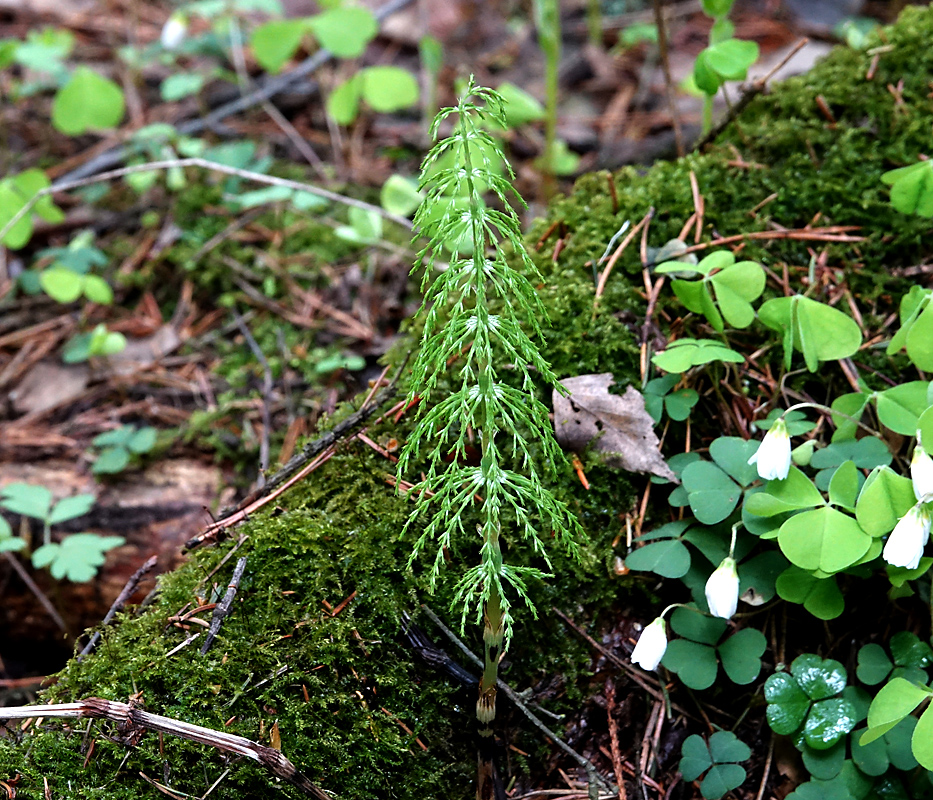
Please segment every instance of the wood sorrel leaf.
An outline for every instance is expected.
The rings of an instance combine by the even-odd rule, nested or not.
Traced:
[[[803,352],[807,368],[812,372],[817,370],[819,361],[845,358],[856,352],[862,341],[861,331],[855,321],[839,310],[800,295],[790,297],[774,298],[765,302],[759,309],[759,319],[768,327],[784,335],[785,365],[790,368],[792,348]]]
[[[858,524],[855,519],[833,508],[823,507],[793,516],[782,525],[778,539],[782,551],[791,563],[808,570],[820,570],[825,573],[832,574],[840,571],[857,562],[869,549],[872,539]]]

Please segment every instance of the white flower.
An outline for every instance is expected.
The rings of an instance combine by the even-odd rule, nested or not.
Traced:
[[[925,547],[929,539],[931,527],[931,518],[930,514],[923,504],[918,503],[911,508],[898,522],[883,548],[883,557],[886,562],[894,566],[909,569],[916,569],[919,565]]]
[[[779,416],[768,431],[755,454],[748,460],[748,464],[757,464],[757,470],[760,477],[767,480],[783,480],[787,477],[791,462],[791,450],[790,439],[784,418]]]
[[[918,442],[914,449],[910,467],[910,471],[914,492],[917,500],[920,501],[927,495],[933,494],[933,458],[926,452],[919,439],[918,434]]]
[[[162,29],[160,40],[163,47],[168,50],[175,50],[182,44],[187,32],[187,21],[185,15],[179,12],[175,12],[169,18]]]
[[[736,613],[739,591],[739,580],[736,568],[736,560],[731,557],[726,557],[712,574],[706,584],[705,593],[710,612],[714,616],[726,619],[730,618]]]
[[[656,670],[667,649],[666,623],[663,617],[658,617],[644,628],[631,655],[631,661],[646,670]]]

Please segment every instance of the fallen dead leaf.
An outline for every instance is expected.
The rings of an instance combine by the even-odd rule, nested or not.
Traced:
[[[611,373],[576,376],[560,382],[571,393],[566,397],[557,391],[553,393],[554,420],[556,439],[566,449],[580,452],[589,446],[606,455],[606,464],[633,472],[649,473],[675,482],[679,482],[659,452],[660,443],[654,432],[652,419],[645,409],[644,400],[640,392],[629,385],[623,395],[610,394],[609,390],[615,381]]]

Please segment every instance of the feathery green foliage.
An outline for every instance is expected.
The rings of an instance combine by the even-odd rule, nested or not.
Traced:
[[[416,229],[429,240],[415,265],[424,264],[425,322],[422,346],[414,364],[410,395],[427,402],[452,362],[459,369],[460,387],[422,415],[400,457],[399,476],[405,475],[429,440],[427,476],[412,490],[418,499],[407,529],[431,508],[437,508],[414,547],[415,555],[436,539],[438,548],[432,574],[432,586],[442,564],[444,548],[475,524],[482,540],[480,564],[468,571],[458,584],[455,603],[462,606],[462,625],[473,607],[478,623],[490,598],[500,598],[506,648],[512,632],[508,586],[533,608],[527,594],[526,579],[547,576],[540,568],[504,564],[498,540],[503,524],[530,541],[550,569],[544,540],[552,537],[573,552],[579,525],[567,507],[546,488],[531,451],[541,452],[550,473],[566,462],[554,438],[546,406],[534,395],[535,375],[553,385],[557,379],[523,326],[539,339],[548,315],[525,274],[539,277],[524,249],[518,218],[507,199],[510,193],[523,203],[507,180],[515,177],[496,140],[483,129],[484,122],[503,122],[503,99],[494,91],[474,85],[472,77],[457,106],[440,110],[431,128],[434,139],[446,118],[457,115],[451,136],[438,141],[423,161],[421,187],[427,194],[415,217]],[[449,264],[432,280],[437,260],[448,242],[456,242]],[[468,447],[474,439],[482,452],[479,465],[469,463]],[[520,256],[521,272],[509,265],[504,247],[509,246]],[[520,381],[504,382],[498,365],[505,365]],[[486,205],[482,193],[492,192],[502,210]],[[501,309],[497,315],[490,312],[491,302]],[[503,178],[499,161],[506,163]]]

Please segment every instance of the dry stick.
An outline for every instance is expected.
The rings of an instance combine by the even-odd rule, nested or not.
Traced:
[[[774,751],[775,738],[773,732],[769,742],[769,747],[762,778],[759,790],[756,796],[756,800],[763,800],[771,767]]]
[[[158,559],[157,554],[149,557],[144,563],[129,579],[105,615],[101,623],[102,627],[107,626],[116,614],[120,611],[146,574],[156,566]],[[101,631],[97,631],[75,659],[79,661],[89,654],[95,647],[102,635]]]
[[[653,9],[658,36],[658,45],[660,58],[665,81],[665,90],[668,107],[671,115],[678,158],[685,154],[683,137],[680,118],[673,92],[673,83],[670,70],[667,35],[666,26],[662,9],[662,0],[652,0]]]
[[[143,711],[131,705],[95,697],[90,697],[75,703],[24,706],[0,708],[0,719],[30,719],[37,718],[106,719],[119,723],[125,728],[133,728],[167,734],[243,756],[257,762],[278,777],[287,781],[320,800],[334,800],[331,796],[325,793],[298,771],[294,764],[276,750],[242,737]]]
[[[616,702],[615,697],[615,686],[611,678],[606,680],[605,689],[607,715],[610,738],[610,745],[614,772],[618,789],[618,800],[627,800],[622,764],[621,749],[620,750],[618,723],[615,717]]]
[[[269,79],[256,91],[225,104],[206,115],[178,125],[176,129],[179,135],[190,136],[211,129],[228,117],[251,108],[266,101],[288,89],[295,89],[297,84],[319,69],[334,56],[330,51],[322,48],[291,72]],[[106,151],[64,176],[63,181],[71,181],[87,177],[120,163],[128,156],[136,153],[135,149],[121,146]],[[381,21],[410,4],[413,0],[391,0],[373,12],[377,20]],[[55,185],[52,190],[58,191],[59,187]]]
[[[699,139],[693,147],[693,151],[698,151],[711,142],[742,112],[757,95],[764,91],[769,80],[802,48],[810,41],[806,38],[799,40],[783,59],[763,77],[755,81],[750,87],[746,88],[737,102],[729,109],[729,113],[706,134]]]
[[[260,489],[265,485],[265,473],[269,465],[271,426],[271,407],[273,387],[273,380],[270,366],[262,350],[251,333],[243,318],[238,311],[234,310],[236,325],[245,338],[251,352],[261,365],[263,372],[262,408],[261,412],[263,429],[260,441],[259,462],[259,473],[257,479],[257,484]]]
[[[380,207],[324,189],[307,183],[280,178],[224,165],[198,157],[157,161],[116,169],[87,178],[70,181],[62,181],[40,190],[25,203],[0,231],[0,242],[4,239],[10,229],[32,209],[39,200],[56,192],[62,192],[135,174],[172,168],[196,167],[261,183],[309,193],[331,201],[375,213],[410,230],[412,226],[411,221],[398,215],[390,213]]]
[[[49,600],[28,574],[13,554],[8,551],[3,551],[2,555],[10,564],[56,624],[58,625],[63,632],[68,633],[67,625]]]
[[[224,619],[228,616],[239,585],[246,567],[247,557],[239,557],[226,593],[220,603],[215,607],[209,629],[200,651],[201,655],[205,655],[211,646],[219,631]]]
[[[545,736],[569,755],[586,771],[591,787],[595,786],[597,781],[609,791],[614,793],[618,790],[605,778],[598,772],[594,764],[585,757],[571,748],[546,726],[524,703],[511,687],[498,677],[496,684],[509,698]],[[422,604],[422,608],[442,632],[477,666],[482,669],[484,665],[482,660],[470,651],[466,646],[443,622],[427,605]]]
[[[761,239],[766,240],[779,239],[787,239],[807,241],[855,242],[863,242],[867,238],[863,236],[849,236],[848,231],[858,230],[861,226],[844,226],[838,225],[821,228],[809,228],[789,230],[761,231],[738,234],[690,246],[681,251],[680,255],[704,250],[711,247],[722,246],[738,242],[747,239]]]

